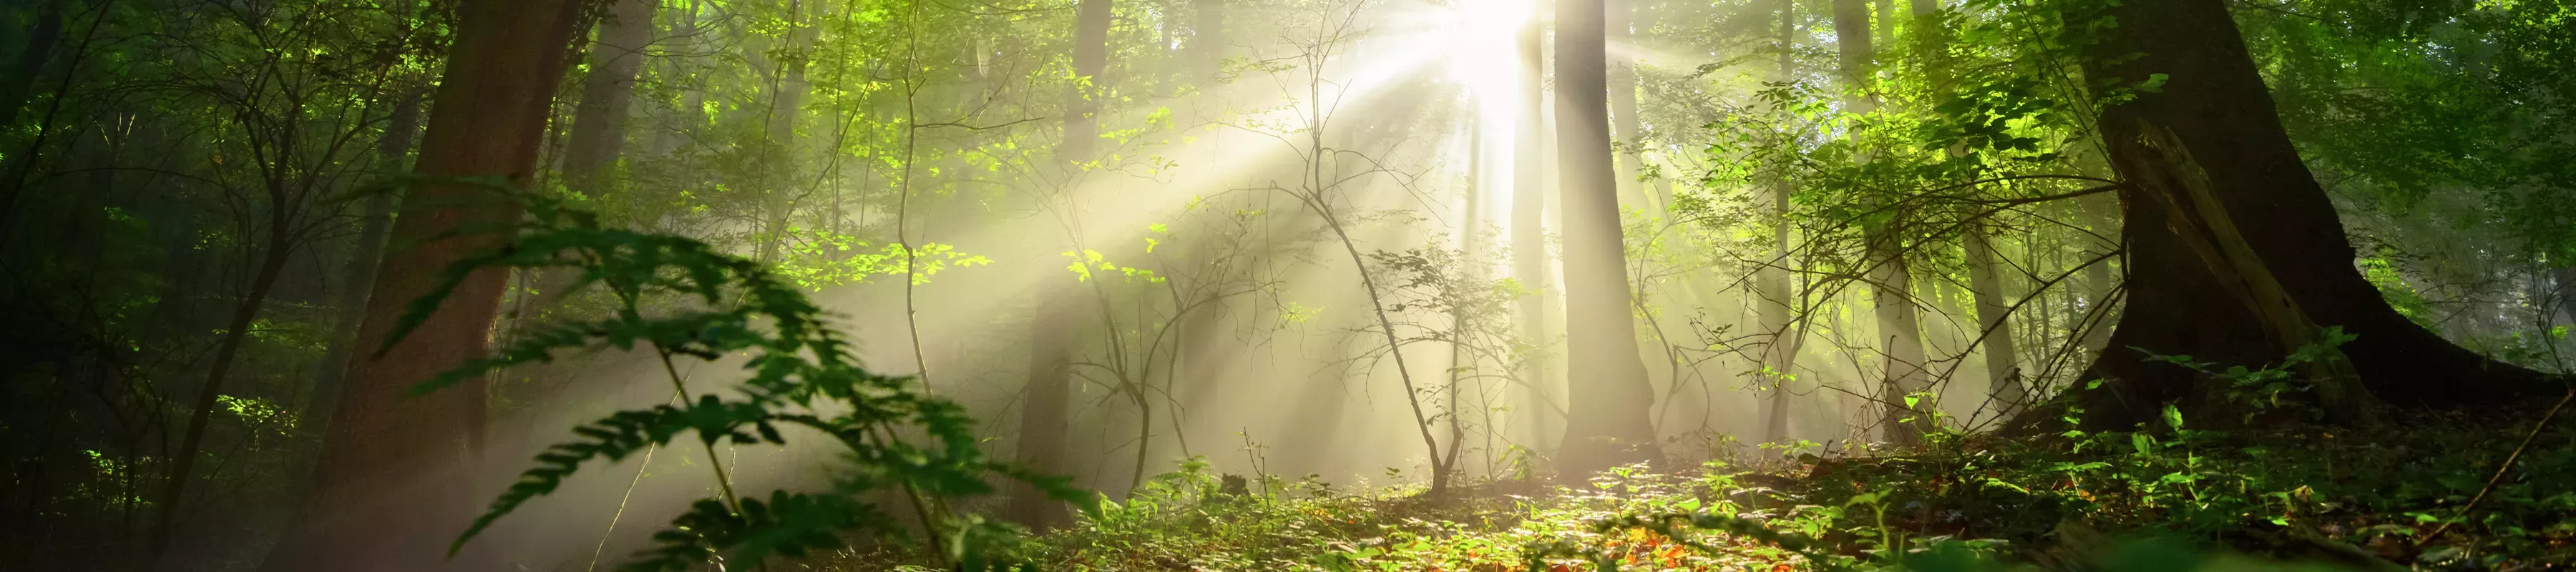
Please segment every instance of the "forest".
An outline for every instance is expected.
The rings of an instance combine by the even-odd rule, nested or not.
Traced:
[[[1147,571],[1215,572],[2568,570],[2576,558],[2576,208],[2576,0],[16,0],[0,16],[0,570],[181,572]]]

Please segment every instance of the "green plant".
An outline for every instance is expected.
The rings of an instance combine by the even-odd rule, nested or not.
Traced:
[[[454,541],[451,551],[533,498],[552,493],[588,460],[617,460],[693,432],[713,460],[716,443],[785,445],[779,426],[802,426],[822,433],[847,452],[846,476],[831,490],[813,493],[774,491],[766,496],[736,496],[723,463],[710,463],[723,498],[702,499],[653,537],[655,545],[621,570],[674,571],[717,560],[757,563],[772,554],[794,557],[843,544],[840,535],[857,531],[898,538],[907,532],[874,501],[882,492],[899,491],[936,545],[930,558],[948,567],[975,571],[1002,566],[993,556],[1018,536],[1014,527],[956,511],[953,501],[993,493],[989,474],[1024,481],[1058,499],[1085,505],[1094,498],[1062,478],[1040,475],[983,457],[972,432],[974,424],[960,405],[932,396],[909,378],[878,375],[859,366],[844,338],[800,289],[755,261],[724,253],[691,238],[602,227],[594,214],[569,207],[552,195],[501,191],[498,195],[523,204],[530,215],[523,223],[473,231],[509,233],[507,246],[462,260],[443,270],[441,283],[411,304],[379,353],[419,325],[468,274],[491,269],[566,269],[578,273],[569,291],[598,286],[612,294],[620,306],[606,318],[538,327],[503,347],[418,385],[414,393],[427,393],[505,366],[550,361],[558,350],[645,348],[660,360],[678,404],[620,411],[574,429],[579,438],[554,445]],[[692,393],[672,363],[675,357],[711,361],[748,353],[738,397]]]
[[[2229,401],[2246,407],[2244,417],[2248,420],[2267,411],[2282,410],[2297,412],[2313,417],[2322,412],[2296,396],[2311,391],[2309,380],[2299,374],[2303,366],[2328,359],[2340,351],[2338,347],[2357,338],[2336,325],[2321,328],[2318,339],[2296,349],[2280,363],[2256,368],[2234,365],[2219,369],[2216,364],[2196,361],[2191,355],[2163,355],[2137,348],[2149,361],[2173,364],[2207,375],[2224,383],[2225,396]]]

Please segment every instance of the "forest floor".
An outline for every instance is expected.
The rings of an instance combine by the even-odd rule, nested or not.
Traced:
[[[1901,453],[1795,456],[1766,462],[1711,461],[1696,466],[1623,468],[1574,486],[1522,478],[1474,482],[1436,500],[1417,487],[1341,492],[1314,482],[1213,475],[1196,462],[1150,481],[1138,494],[1017,549],[1043,570],[1159,571],[1448,571],[1912,569],[1925,571],[2044,570],[2562,570],[2576,564],[2576,424],[2564,417],[2535,435],[2545,405],[2528,410],[2432,413],[2408,415],[2391,434],[2360,435],[2314,426],[2241,433],[2162,426],[2149,432],[2059,433],[2041,441],[1949,436]],[[879,570],[893,563],[881,555],[815,563],[823,570]],[[2515,469],[2488,484],[2528,436]]]

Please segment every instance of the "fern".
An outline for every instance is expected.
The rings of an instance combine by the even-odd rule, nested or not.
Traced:
[[[573,439],[553,445],[452,542],[451,553],[532,499],[552,493],[584,465],[599,458],[615,461],[692,433],[711,454],[716,443],[784,445],[779,425],[805,426],[829,436],[851,454],[854,475],[827,492],[773,491],[766,497],[703,498],[652,538],[655,544],[620,569],[632,571],[676,571],[715,561],[758,562],[771,555],[794,557],[841,546],[843,534],[866,533],[899,538],[905,534],[872,499],[899,489],[933,538],[936,558],[959,569],[978,570],[1005,565],[992,551],[1016,541],[1017,529],[951,510],[951,501],[994,493],[989,475],[1025,482],[1048,495],[1094,512],[1096,495],[1072,487],[1069,479],[1038,474],[985,457],[975,444],[974,422],[960,405],[930,396],[910,378],[877,375],[860,366],[844,336],[824,322],[825,314],[797,288],[762,265],[688,238],[602,227],[595,215],[568,207],[559,197],[494,188],[531,214],[523,223],[485,230],[509,235],[508,244],[445,267],[435,288],[409,305],[378,354],[419,326],[469,274],[496,269],[550,269],[577,272],[566,293],[599,287],[619,303],[609,317],[532,329],[507,345],[413,387],[414,394],[432,392],[501,368],[550,361],[558,350],[649,349],[668,366],[674,357],[713,361],[728,355],[751,354],[740,396],[699,395],[676,404],[621,411],[577,427]],[[693,297],[703,309],[647,312],[648,301]],[[733,497],[729,480],[715,467],[724,497]],[[687,396],[686,384],[671,372],[675,394]]]

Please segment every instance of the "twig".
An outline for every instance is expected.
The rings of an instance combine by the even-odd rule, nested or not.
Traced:
[[[2571,389],[2569,393],[2550,409],[2526,437],[2498,468],[2488,481],[2464,508],[2460,520],[2465,521],[2496,486],[2528,447],[2570,401],[2576,399],[2576,389]],[[2444,523],[2431,532],[2418,539],[2417,546],[2425,545],[2449,529],[2457,520]]]

